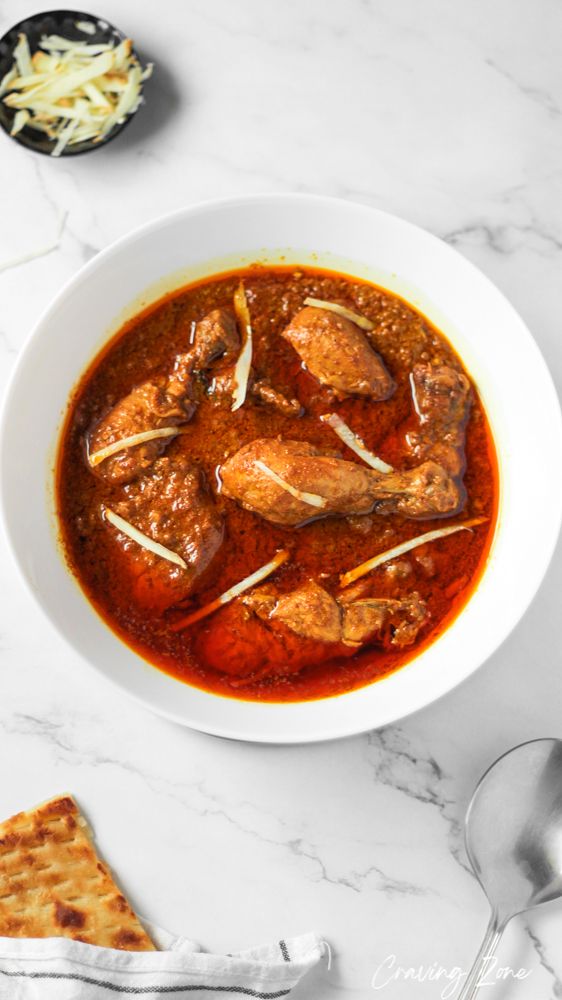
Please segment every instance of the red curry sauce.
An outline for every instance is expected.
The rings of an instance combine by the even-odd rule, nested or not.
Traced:
[[[182,681],[213,692],[244,699],[271,701],[298,701],[334,695],[361,687],[401,667],[437,638],[463,608],[473,592],[484,569],[494,531],[498,499],[498,475],[494,443],[482,404],[476,391],[466,434],[466,505],[447,525],[477,516],[488,519],[471,532],[460,532],[418,549],[373,573],[377,596],[394,598],[417,590],[431,612],[414,645],[401,650],[373,645],[348,658],[330,659],[288,675],[261,672],[259,679],[222,674],[204,661],[211,620],[204,620],[183,632],[172,632],[170,615],[137,606],[121,573],[116,543],[99,514],[102,506],[119,500],[120,489],[92,475],[85,460],[83,437],[116,401],[144,379],[170,369],[175,355],[188,348],[193,323],[218,306],[231,306],[234,291],[243,276],[251,312],[256,370],[289,397],[298,396],[305,409],[303,417],[289,417],[249,398],[237,413],[215,405],[202,393],[195,415],[168,447],[168,455],[184,451],[204,468],[226,526],[224,545],[189,608],[207,603],[270,559],[279,548],[290,549],[291,557],[273,577],[280,590],[291,590],[308,579],[321,577],[323,586],[335,593],[339,575],[371,556],[437,526],[436,520],[412,521],[396,515],[322,519],[295,529],[276,526],[222,496],[217,470],[227,457],[255,438],[280,436],[339,451],[345,460],[359,461],[317,417],[335,409],[374,453],[398,468],[411,464],[403,442],[409,426],[416,424],[408,376],[415,360],[436,360],[464,370],[452,347],[424,316],[393,294],[371,284],[325,270],[257,266],[205,280],[170,294],[125,324],[84,374],[72,397],[60,445],[57,470],[57,502],[61,535],[67,562],[87,596],[108,626],[143,658]],[[396,381],[396,392],[385,402],[353,397],[335,404],[320,384],[304,370],[298,357],[280,333],[308,295],[329,301],[345,298],[376,325],[370,339]],[[222,640],[243,665],[246,648],[232,649],[237,637],[227,632],[228,614]]]

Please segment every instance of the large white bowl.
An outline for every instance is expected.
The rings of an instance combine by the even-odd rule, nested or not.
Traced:
[[[21,357],[8,393],[1,433],[2,504],[7,530],[18,565],[42,609],[83,660],[156,712],[199,730],[239,739],[285,743],[331,739],[381,726],[423,707],[458,684],[494,652],[526,610],[546,570],[558,533],[562,509],[561,464],[551,459],[562,452],[561,414],[551,379],[538,348],[518,315],[494,286],[464,258],[433,236],[393,216],[357,204],[306,195],[267,195],[210,203],[188,208],[144,226],[99,254],[60,292],[38,324]],[[332,698],[297,704],[261,704],[219,697],[178,682],[143,661],[105,626],[66,568],[57,543],[53,496],[53,460],[66,402],[83,369],[124,319],[175,286],[258,259],[316,264],[369,279],[401,294],[437,324],[457,349],[480,389],[492,426],[500,461],[501,499],[499,523],[485,575],[462,614],[434,644],[393,675],[357,691]]]

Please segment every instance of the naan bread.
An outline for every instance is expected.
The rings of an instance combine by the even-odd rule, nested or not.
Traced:
[[[154,950],[154,946],[127,901],[114,882],[108,869],[99,859],[93,846],[86,822],[71,796],[61,796],[53,799],[27,812],[20,813],[0,824],[0,936],[38,938],[63,936],[104,947],[135,951]]]

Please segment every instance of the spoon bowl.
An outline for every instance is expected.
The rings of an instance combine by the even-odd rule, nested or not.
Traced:
[[[487,964],[498,946],[502,933],[510,919],[519,913],[562,896],[562,741],[557,739],[540,739],[519,745],[499,758],[482,777],[474,793],[467,812],[465,824],[466,848],[472,867],[489,900],[492,912],[489,926],[477,958],[465,984],[459,1000],[468,1000],[475,995]]]

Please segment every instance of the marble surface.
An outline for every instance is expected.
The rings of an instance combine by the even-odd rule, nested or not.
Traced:
[[[125,0],[98,0],[95,9],[127,30],[157,66],[146,108],[114,144],[90,157],[52,162],[0,140],[0,377],[4,386],[27,334],[54,293],[97,251],[133,227],[168,210],[206,198],[255,191],[298,190],[338,195],[387,209],[430,229],[471,259],[506,293],[534,332],[558,384],[562,381],[561,315],[562,311],[562,74],[559,50],[562,10],[556,0],[471,0],[362,0],[286,0],[281,4],[244,0],[163,0],[157,5]],[[561,734],[560,551],[530,612],[496,655],[466,683],[431,708],[388,728],[334,744],[289,748],[237,745],[183,730],[144,712],[85,671],[40,615],[24,589],[2,542],[0,672],[0,812],[4,816],[64,789],[74,792],[98,831],[99,843],[141,911],[161,925],[193,937],[212,950],[233,950],[312,928],[332,943],[333,967],[318,969],[299,990],[302,998],[368,1000],[373,972],[391,954],[402,967],[467,966],[484,930],[488,905],[467,867],[461,832],[466,803],[481,771],[502,751],[527,738]],[[501,949],[500,964],[530,971],[526,980],[495,985],[491,995],[499,1000],[549,1000],[562,997],[562,907],[554,904],[512,923]],[[437,997],[445,984],[390,982],[379,993],[388,1000]],[[0,31],[38,7],[36,1],[2,0]],[[15,258],[51,244],[64,223],[58,249],[25,265],[4,267]]]

